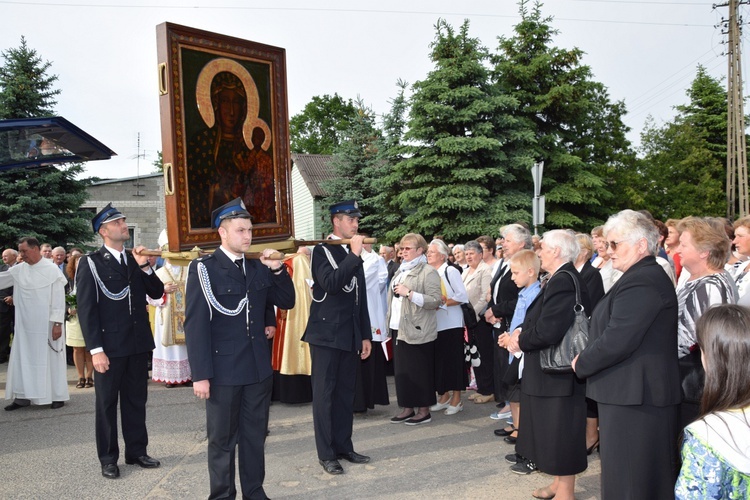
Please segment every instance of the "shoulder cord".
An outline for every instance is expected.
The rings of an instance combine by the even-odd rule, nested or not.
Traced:
[[[353,276],[350,284],[343,287],[343,291],[346,293],[350,293],[354,290],[356,290],[355,300],[355,304],[358,304],[358,284],[357,277]],[[321,244],[321,248],[325,251],[326,256],[334,270],[338,270],[338,266],[328,248]],[[327,297],[327,292],[325,292],[323,297],[319,300],[315,299],[311,291],[312,300],[318,303],[323,302]]]
[[[97,285],[97,304],[99,301],[99,289],[110,300],[118,301],[123,299],[127,296],[129,304],[129,311],[132,316],[132,311],[129,285],[123,288],[120,292],[116,293],[111,292],[104,284],[100,278],[95,264],[91,258],[88,255],[87,257],[92,274]]]
[[[248,303],[247,294],[243,298],[235,309],[229,309],[220,304],[216,298],[211,288],[210,279],[207,270],[202,262],[198,262],[197,267],[197,272],[203,293],[206,300],[209,305],[210,319],[212,319],[212,307],[222,314],[229,316],[235,316],[239,315]]]

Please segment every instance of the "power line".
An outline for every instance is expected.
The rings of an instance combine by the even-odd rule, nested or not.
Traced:
[[[714,53],[710,59],[717,57],[714,52],[714,48],[711,49],[670,75],[662,81],[652,87],[647,91],[629,101],[634,107],[630,110],[634,112],[650,102],[655,97],[668,90],[672,87],[681,83],[686,78],[681,74],[687,70],[691,72],[696,64],[703,64],[704,56]],[[661,87],[677,77],[677,81],[671,83],[661,90],[656,91]],[[719,66],[718,64],[710,69],[714,69]],[[708,62],[709,58],[704,60]]]
[[[380,14],[425,15],[500,18],[519,19],[518,15],[478,13],[393,10],[365,9],[292,7],[266,7],[244,6],[232,6],[166,5],[146,5],[67,3],[33,2],[6,0],[0,0],[0,4],[33,6],[82,8],[153,9],[192,10],[200,9],[205,10],[240,10],[263,11],[298,12],[345,13]],[[611,20],[601,19],[587,19],[554,17],[554,21],[636,25],[714,28],[713,25],[686,23]],[[594,0],[577,0],[581,1],[596,1]],[[606,0],[595,0],[604,2]]]
[[[674,88],[679,84],[684,83],[684,78],[688,78],[685,76],[682,81],[678,81],[666,88],[660,91],[648,100],[641,103],[632,110],[628,110],[628,115],[631,119],[642,115],[649,112],[654,106],[664,101],[679,91],[685,90],[685,86]],[[726,61],[721,60],[713,66],[706,68],[709,73],[717,68],[726,64]],[[652,102],[659,97],[661,97],[658,101]],[[667,91],[672,90],[671,93]]]
[[[630,0],[567,0],[572,1],[594,3],[619,4],[628,4],[651,5],[669,5],[692,6],[698,6],[705,7],[710,6],[704,2],[698,2],[694,3],[690,2],[666,1]]]

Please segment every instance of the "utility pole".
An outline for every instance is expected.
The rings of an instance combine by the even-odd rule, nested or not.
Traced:
[[[750,213],[748,193],[748,183],[743,91],[741,67],[741,43],[740,28],[741,20],[738,13],[739,4],[748,4],[748,0],[728,0],[727,3],[714,5],[714,7],[729,7],[729,17],[727,21],[723,21],[728,36],[727,49],[728,63],[727,86],[728,105],[727,150],[727,179],[726,188],[727,218],[733,220],[737,217],[742,217]]]

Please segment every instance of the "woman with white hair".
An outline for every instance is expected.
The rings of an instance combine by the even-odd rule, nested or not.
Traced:
[[[431,407],[430,411],[445,410],[445,415],[453,415],[463,410],[461,399],[461,391],[465,389],[468,383],[467,374],[464,364],[464,344],[462,303],[468,302],[468,296],[458,270],[447,263],[449,251],[447,246],[443,241],[436,239],[429,244],[427,255],[427,263],[437,270],[441,279],[442,305],[437,311],[437,325],[438,335],[435,346],[435,389],[438,395],[437,403]]]
[[[521,408],[519,432],[516,445],[518,462],[510,468],[516,474],[528,474],[537,469],[555,477],[551,485],[536,490],[531,494],[537,498],[574,499],[575,475],[587,469],[586,442],[585,438],[586,410],[584,387],[573,374],[549,374],[542,371],[539,351],[560,343],[574,320],[574,308],[576,304],[576,289],[580,289],[581,303],[586,311],[591,311],[586,287],[573,264],[579,253],[579,248],[574,236],[566,230],[555,230],[544,233],[539,254],[542,268],[550,274],[541,292],[528,308],[520,335],[513,337],[507,349],[513,353],[523,350],[525,359],[521,395]]]
[[[465,256],[465,248],[463,244],[455,244],[452,249],[452,253],[454,257],[454,262],[463,269],[466,269],[468,266]]]
[[[643,215],[630,209],[611,216],[605,226],[608,253],[613,266],[624,274],[598,304],[591,317],[589,344],[573,363],[577,375],[586,381],[586,395],[598,403],[601,450],[601,482],[602,498],[660,499],[673,497],[673,489],[677,473],[678,405],[681,399],[677,350],[677,326],[678,302],[670,279],[654,258],[658,243],[658,232],[653,223]]]

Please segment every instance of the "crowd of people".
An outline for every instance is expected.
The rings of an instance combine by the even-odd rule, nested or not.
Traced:
[[[483,236],[454,245],[437,236],[429,245],[421,234],[407,234],[400,240],[396,256],[387,245],[381,255],[399,266],[388,279],[387,324],[395,344],[395,385],[399,412],[389,421],[413,426],[430,423],[435,410],[456,416],[463,408],[462,391],[469,390],[468,400],[478,404],[494,402],[499,409],[490,418],[507,422],[493,433],[516,447],[505,459],[517,475],[542,471],[553,477],[550,484],[531,493],[536,498],[574,498],[576,475],[587,469],[587,455],[600,452],[602,498],[747,498],[750,468],[749,379],[732,378],[737,382],[726,389],[717,381],[712,393],[703,390],[712,376],[726,379],[728,357],[750,363],[750,325],[746,310],[732,306],[750,303],[747,293],[750,256],[750,216],[731,224],[720,218],[689,217],[662,223],[646,212],[624,210],[587,234],[563,229],[549,231],[537,239],[522,222],[499,228],[500,239]],[[575,359],[570,373],[550,373],[542,368],[540,353],[560,343],[573,321],[578,307],[590,318],[589,344]],[[709,311],[718,316],[704,329],[711,329],[713,346],[706,347],[700,333],[701,320]],[[482,362],[472,368],[464,351],[475,347]],[[725,364],[720,372],[708,374],[716,362]],[[707,349],[714,349],[715,363],[708,361]],[[721,336],[722,353],[715,352]]]
[[[185,268],[166,261],[157,270],[139,248],[125,251],[124,215],[109,205],[94,218],[93,226],[105,245],[93,254],[42,245],[34,238],[22,238],[18,251],[5,249],[0,274],[0,362],[11,356],[6,394],[10,411],[35,403],[59,408],[69,399],[64,364],[64,343],[72,348],[80,388],[95,387],[97,447],[104,477],[119,477],[116,406],[120,398],[126,462],[149,468],[160,464],[146,453],[145,413],[147,360],[152,357],[152,379],[168,386],[192,385],[195,396],[206,400],[211,496],[234,496],[234,449],[239,442],[241,483],[244,497],[264,499],[262,458],[271,395],[281,388],[293,402],[312,402],[315,442],[321,466],[329,474],[344,474],[340,459],[361,465],[371,458],[354,451],[352,414],[389,403],[386,375],[393,373],[398,409],[389,423],[416,426],[429,424],[435,411],[457,418],[467,404],[496,404],[494,434],[513,447],[505,457],[512,472],[523,475],[540,471],[551,476],[551,483],[532,492],[534,498],[574,499],[576,475],[587,469],[587,455],[600,452],[602,498],[748,498],[750,483],[750,293],[750,216],[732,223],[720,218],[696,217],[660,222],[644,211],[623,210],[586,234],[559,228],[537,236],[522,222],[498,228],[498,237],[483,236],[457,243],[409,232],[393,245],[381,244],[377,254],[358,232],[360,210],[353,199],[332,206],[330,241],[283,261],[270,260],[270,249],[258,260],[242,258],[253,240],[250,216],[239,198],[213,211],[210,224],[221,234],[221,249]],[[588,343],[565,374],[543,369],[542,353],[561,342],[581,309],[590,320]],[[36,373],[18,368],[31,360],[46,360]],[[150,330],[144,320],[147,302],[154,311]],[[135,341],[121,342],[126,336],[108,334],[125,330]],[[12,287],[35,290],[20,296]],[[33,267],[36,284],[28,282]]]

